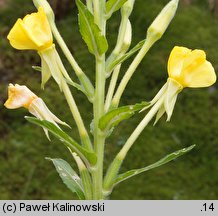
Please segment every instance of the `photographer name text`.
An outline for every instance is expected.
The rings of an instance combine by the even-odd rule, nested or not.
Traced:
[[[68,202],[65,203],[61,202],[49,202],[41,204],[28,204],[24,202],[12,202],[8,203],[8,202],[3,204],[3,209],[2,209],[4,213],[9,213],[9,212],[13,213],[20,212],[103,212],[105,211],[105,207],[104,203],[100,203],[100,202],[92,204],[72,204]]]

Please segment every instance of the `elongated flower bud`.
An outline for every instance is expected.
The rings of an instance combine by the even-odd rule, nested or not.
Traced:
[[[122,16],[127,15],[125,16],[130,16],[130,15],[132,12],[135,1],[136,0],[127,0],[127,2],[122,6],[121,10],[121,14]]]
[[[163,9],[155,19],[148,29],[147,33],[147,37],[151,37],[155,39],[155,40],[159,40],[165,32],[176,13],[179,1],[180,0],[171,0]]]
[[[130,21],[128,20],[127,24],[126,31],[122,46],[121,51],[122,53],[126,53],[128,50],[131,44],[132,40],[132,27]]]
[[[55,18],[54,13],[49,3],[45,0],[33,0],[33,2],[36,8],[42,7],[44,10],[47,17],[49,21],[50,22],[54,22]]]

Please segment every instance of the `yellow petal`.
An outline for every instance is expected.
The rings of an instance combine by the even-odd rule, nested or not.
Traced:
[[[40,7],[37,13],[33,13],[29,15],[25,16],[23,20],[19,19],[11,30],[8,36],[8,38],[12,46],[17,49],[28,49],[41,50],[45,49],[49,47],[53,44],[53,40],[51,30],[45,13],[43,9],[43,8]]]
[[[199,87],[208,87],[212,85],[216,82],[216,75],[213,67],[211,63],[207,61],[204,61],[204,62],[200,64],[191,70],[186,70],[183,74],[183,86],[186,87],[198,88]]]
[[[172,78],[177,79],[180,75],[183,67],[183,63],[188,54],[192,51],[191,50],[187,48],[183,47],[175,46],[171,52],[168,62],[168,73],[170,78]]]
[[[180,83],[183,87],[190,87],[194,88],[199,87],[206,87],[210,86],[216,82],[216,75],[213,67],[210,62],[207,61],[205,52],[201,50],[197,50],[197,49],[192,51],[189,49],[182,47],[175,47],[172,51],[169,58],[168,65],[168,71],[169,77],[175,80]]]
[[[27,108],[28,108],[34,99],[38,98],[36,95],[25,86],[21,86],[17,84],[16,85],[10,84],[9,83],[8,92],[8,99],[4,104],[6,108],[10,109],[14,109],[22,107]]]
[[[53,42],[52,34],[51,31],[50,26],[45,13],[42,7],[39,7],[39,8],[37,13],[33,13],[24,17],[23,21],[26,29],[30,38],[38,45],[39,49],[40,50],[47,48],[51,46]]]
[[[21,50],[30,49],[37,50],[38,47],[36,43],[30,39],[25,28],[22,20],[20,19],[19,18],[9,33],[7,37],[12,47],[15,47],[13,48]]]

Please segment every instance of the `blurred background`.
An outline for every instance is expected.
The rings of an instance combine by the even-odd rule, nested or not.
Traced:
[[[73,130],[69,131],[75,139],[79,139],[76,128],[65,101],[53,80],[48,81],[45,91],[40,90],[40,73],[33,70],[31,66],[40,64],[39,56],[33,51],[16,51],[9,44],[6,37],[10,29],[18,18],[36,10],[31,0],[0,0],[0,152],[0,199],[73,199],[77,198],[62,183],[51,162],[45,160],[45,157],[62,158],[66,160],[75,168],[75,164],[69,153],[53,136],[50,144],[44,134],[42,129],[28,123],[23,117],[28,114],[25,109],[13,110],[6,110],[3,105],[7,97],[7,83],[25,84],[46,101],[49,108],[63,120],[69,123]],[[110,199],[218,199],[218,93],[217,84],[210,88],[200,89],[185,89],[179,96],[171,122],[166,124],[164,117],[154,128],[151,123],[142,134],[129,154],[122,167],[122,171],[135,168],[140,168],[155,162],[169,153],[194,144],[198,145],[193,151],[171,163],[128,180],[116,187]],[[177,15],[162,39],[155,44],[141,64],[130,82],[122,99],[122,105],[133,104],[145,100],[150,100],[155,95],[165,82],[167,77],[167,62],[170,51],[176,45],[185,46],[192,49],[198,48],[206,51],[208,59],[218,72],[218,0],[181,0]],[[77,24],[77,10],[73,0],[50,0],[56,12],[58,27],[73,54],[89,77],[94,81],[94,57],[88,53],[87,48],[80,36]],[[131,18],[133,29],[133,46],[146,37],[146,29],[168,0],[136,0],[135,8]],[[106,158],[105,167],[110,162],[143,116],[143,114],[139,114],[134,118],[124,122],[118,126],[108,141],[106,147]],[[81,93],[72,89],[81,112],[88,128],[92,118],[92,107]],[[107,37],[112,48],[115,44],[120,20],[119,12],[109,21]],[[75,81],[74,73],[64,58],[62,59]],[[123,65],[122,72],[126,70],[132,58]]]

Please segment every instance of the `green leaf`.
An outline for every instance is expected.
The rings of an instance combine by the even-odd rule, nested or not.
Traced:
[[[108,112],[100,119],[99,124],[99,128],[102,130],[109,130],[120,123],[120,122],[133,116],[135,113],[136,112],[144,108],[145,107],[150,105],[151,104],[147,102],[143,102],[138,104],[133,105],[125,106],[114,109],[113,109]]]
[[[46,129],[54,135],[66,146],[72,150],[72,151],[77,153],[84,161],[89,162],[93,165],[96,163],[97,159],[96,154],[93,152],[88,151],[74,140],[66,133],[59,128],[57,126],[50,122],[45,120],[40,120],[36,118],[32,117],[25,117],[28,121],[32,123],[42,127]]]
[[[79,12],[79,22],[80,32],[82,36],[83,39],[87,45],[90,52],[90,53],[95,54],[99,53],[97,54],[101,55],[106,52],[108,48],[108,44],[106,39],[102,34],[100,29],[97,24],[96,25],[94,21],[94,17],[92,14],[87,8],[80,0],[76,0],[76,2]]]
[[[111,71],[117,66],[125,61],[138,51],[141,49],[145,42],[145,38],[144,40],[140,41],[137,45],[128,52],[119,58],[114,61],[111,65],[107,65],[106,63],[106,72],[110,74]]]
[[[108,20],[114,12],[120,9],[127,0],[110,0],[106,2],[106,14]]]
[[[53,159],[51,158],[47,158],[45,159],[50,160],[52,161],[64,184],[74,193],[76,193],[80,200],[84,200],[85,198],[84,191],[81,179],[80,178],[77,174],[71,167],[67,162],[62,159],[57,158]]]
[[[153,164],[146,167],[140,169],[136,169],[128,171],[122,174],[118,175],[117,179],[115,181],[114,186],[122,182],[123,181],[128,179],[143,172],[145,172],[152,169],[156,168],[170,162],[170,161],[174,160],[179,157],[192,150],[195,146],[196,145],[193,145],[187,148],[184,148],[168,155],[163,158],[157,162]]]

